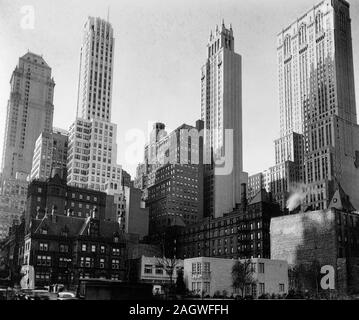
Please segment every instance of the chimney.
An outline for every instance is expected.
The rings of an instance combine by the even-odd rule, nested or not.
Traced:
[[[94,206],[92,212],[92,216],[91,217],[92,219],[96,219],[97,217],[97,208],[98,207]]]
[[[38,208],[37,211],[35,218],[37,220],[41,219],[40,218],[40,208]]]
[[[52,206],[51,217],[51,221],[54,223],[56,223],[56,216],[57,206],[55,205]]]
[[[270,203],[273,203],[273,195],[271,191],[269,192],[268,193],[268,198]]]
[[[247,198],[246,187],[247,189],[246,183],[241,183],[241,204],[243,209],[246,210],[247,206]]]

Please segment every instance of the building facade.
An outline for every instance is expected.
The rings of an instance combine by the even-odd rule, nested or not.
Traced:
[[[173,242],[176,246],[177,256],[184,259],[201,256],[231,259],[266,258],[270,258],[270,221],[273,216],[278,216],[282,214],[279,205],[273,202],[269,195],[262,189],[247,205],[238,207],[237,209],[230,213],[218,218],[206,218],[200,223],[189,225],[176,233],[172,231],[172,236],[169,237],[168,242]],[[245,196],[243,195],[243,203],[245,203]]]
[[[233,288],[232,269],[237,259],[229,259],[206,257],[197,257],[184,260],[184,277],[187,288],[195,294],[212,297],[218,295],[230,297],[231,296],[242,295],[240,289]],[[265,294],[272,294],[283,295],[288,292],[288,265],[286,261],[280,260],[274,260],[257,258],[250,259],[251,265],[253,284],[247,285],[243,296],[250,296],[257,298]],[[241,260],[242,263],[246,260]]]
[[[138,235],[140,240],[141,240],[148,235],[149,225],[149,209],[145,208],[145,204],[142,200],[142,190],[131,187],[123,186],[118,192],[114,192],[110,194],[107,194],[106,207],[106,220],[117,221],[120,225],[121,230],[126,233]]]
[[[68,132],[64,130],[56,128],[53,128],[52,133],[42,132],[36,141],[33,159],[32,167],[30,175],[30,180],[37,179],[42,180],[46,180],[51,176],[52,169],[59,168],[66,172],[67,168],[68,135]]]
[[[47,181],[33,180],[29,185],[27,197],[26,214],[26,225],[28,226],[32,218],[40,218],[49,213],[53,209],[60,214],[68,214],[72,217],[75,217],[85,219],[90,216],[92,212],[95,208],[100,219],[105,219],[106,211],[106,194],[101,192],[90,189],[84,189],[68,185],[62,171],[58,169],[53,171],[52,175]]]
[[[50,132],[52,128],[53,114],[54,109],[53,100],[54,88],[55,84],[51,74],[51,69],[42,56],[29,52],[19,58],[19,61],[13,73],[10,81],[11,89],[10,98],[8,102],[6,120],[1,172],[2,170],[3,179],[15,178],[17,171],[29,175],[31,170],[33,154],[36,140],[39,136],[41,132]]]
[[[247,201],[251,201],[260,190],[265,189],[265,182],[264,175],[261,171],[260,173],[254,174],[248,177],[247,197]]]
[[[99,18],[89,17],[84,25],[80,59],[80,66],[78,92],[77,117],[70,129],[68,157],[68,173],[67,180],[70,185],[102,191],[106,191],[106,185],[122,185],[122,167],[117,164],[117,146],[116,142],[117,132],[117,126],[111,122],[111,112],[114,48],[113,28],[109,22]]]
[[[156,123],[151,134],[150,142],[145,148],[145,155],[144,164],[139,166],[137,171],[138,175],[135,180],[137,186],[142,186],[143,196],[149,209],[149,233],[153,235],[171,226],[182,226],[199,222],[203,216],[203,179],[204,175],[203,154],[203,136],[200,135],[203,128],[203,122],[198,120],[195,127],[185,124],[179,127],[172,132],[167,134],[164,124]]]
[[[107,122],[111,121],[111,109],[113,76],[114,54],[114,42],[113,29],[110,23],[100,18],[89,17],[84,25],[83,30],[82,42],[80,56],[80,69],[78,91],[77,116],[83,119],[90,120],[95,118]]]
[[[86,120],[77,118],[75,122],[71,125],[70,130],[68,152],[67,177],[67,182],[71,185],[83,188],[87,188],[105,192],[108,185],[117,185],[119,189],[122,184],[122,167],[117,164],[117,146],[116,142],[117,126],[112,123],[100,120]]]
[[[304,203],[318,209],[326,209],[339,182],[351,198],[355,207],[359,206],[359,198],[356,192],[359,186],[358,153],[359,147],[355,97],[351,25],[349,3],[344,0],[326,0],[320,2],[279,33],[277,39],[280,115],[280,126],[281,138],[294,132],[304,135],[304,164],[303,181],[307,186],[307,195]]]
[[[173,261],[173,264],[171,264],[172,269],[166,269],[163,263],[163,258],[151,257],[145,256],[141,256],[140,258],[131,260],[130,268],[132,268],[131,273],[131,280],[137,282],[149,283],[153,285],[153,294],[164,294],[164,285],[175,284],[177,279],[178,271],[183,268],[184,261],[179,259],[180,260]]]
[[[9,236],[11,227],[15,224],[20,224],[21,220],[24,215],[24,212],[20,213],[19,211],[15,209],[7,208],[0,207],[0,241],[5,239]]]
[[[337,190],[331,202],[329,209],[325,210],[302,212],[285,216],[273,218],[271,222],[270,230],[271,238],[271,259],[282,259],[287,261],[290,266],[299,268],[310,267],[316,263],[321,267],[325,265],[333,266],[335,273],[335,290],[338,292],[347,292],[351,290],[358,293],[359,287],[358,266],[357,259],[359,255],[359,214],[352,211],[352,207],[341,190]],[[304,283],[304,289],[314,290],[313,284],[307,283],[305,278]],[[311,270],[313,274],[320,270]]]
[[[30,283],[34,286],[43,286],[59,283],[71,288],[78,284],[79,279],[94,278],[118,280],[124,280],[126,275],[125,271],[127,255],[126,242],[123,234],[119,227],[118,223],[99,219],[94,209],[93,214],[85,219],[59,213],[53,211],[41,218],[32,218],[25,236],[23,270],[34,268],[34,279],[29,279],[29,282],[23,280],[24,284]]]
[[[234,39],[232,27],[227,29],[223,22],[220,28],[216,27],[215,34],[211,33],[207,47],[207,57],[206,62],[201,71],[201,118],[204,122],[204,137],[206,170],[205,175],[205,191],[206,215],[221,216],[225,212],[231,212],[241,200],[241,183],[248,183],[242,173],[243,162],[242,157],[242,76],[241,56],[234,51]]]

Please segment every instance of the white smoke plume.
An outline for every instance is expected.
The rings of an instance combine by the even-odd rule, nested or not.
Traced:
[[[295,209],[305,201],[306,195],[310,192],[305,184],[297,184],[291,188],[290,195],[287,201],[286,206],[289,211],[293,211]]]

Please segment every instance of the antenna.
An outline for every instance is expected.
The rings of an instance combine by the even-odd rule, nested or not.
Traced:
[[[108,6],[107,10],[108,8],[107,13],[107,22],[109,22],[110,10],[110,6]]]

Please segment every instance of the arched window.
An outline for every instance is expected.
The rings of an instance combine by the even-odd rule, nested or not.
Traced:
[[[304,24],[302,24],[299,29],[299,44],[300,46],[306,43],[307,42],[306,25]]]
[[[284,55],[287,56],[291,54],[291,39],[289,35],[287,35],[284,41]]]
[[[320,12],[318,12],[315,19],[316,33],[319,33],[323,31],[323,14]]]

